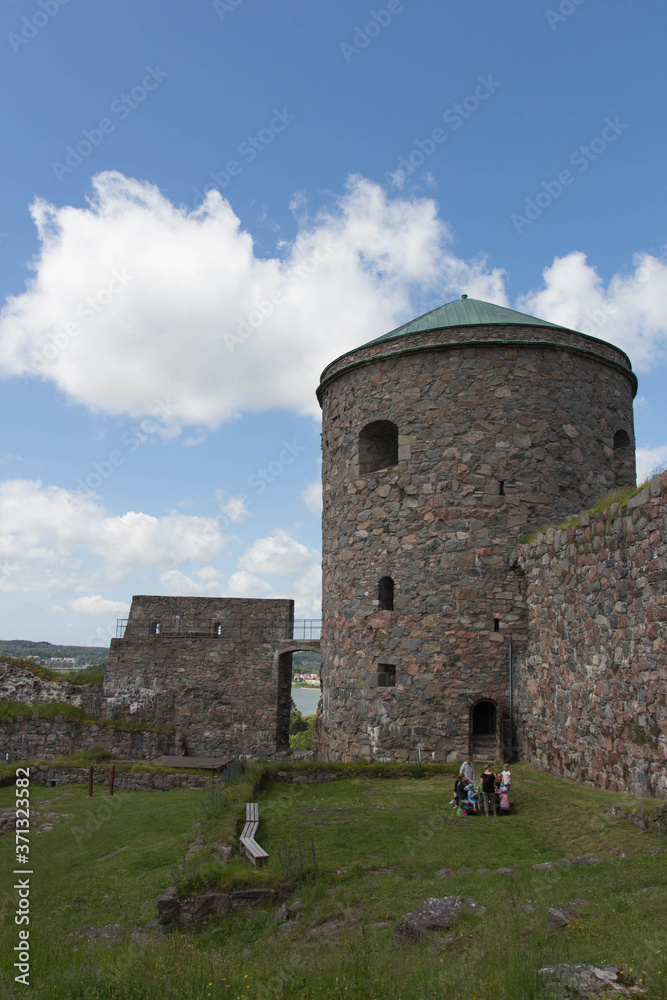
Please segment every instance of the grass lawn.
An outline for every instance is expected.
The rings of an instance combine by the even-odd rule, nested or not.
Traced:
[[[14,984],[13,947],[16,943],[13,832],[0,838],[0,997],[163,1000],[356,998],[360,1000],[520,1000],[545,996],[535,974],[542,965],[564,962],[609,962],[628,970],[649,999],[667,996],[667,842],[609,815],[610,806],[652,805],[648,800],[585,788],[517,764],[513,770],[514,815],[496,819],[455,817],[449,805],[453,775],[394,779],[359,777],[313,784],[265,783],[256,796],[261,820],[257,839],[270,855],[269,867],[258,874],[241,856],[207,871],[229,886],[285,883],[289,875],[279,864],[279,852],[302,843],[306,858],[313,840],[318,865],[297,876],[297,887],[289,901],[303,903],[297,923],[280,931],[276,922],[277,904],[237,910],[206,925],[141,940],[93,943],[67,936],[83,925],[142,926],[156,916],[156,899],[172,882],[173,871],[197,833],[228,841],[243,802],[253,794],[251,780],[240,780],[217,818],[202,808],[207,793],[180,789],[166,793],[116,792],[113,810],[99,788],[90,801],[85,786],[31,787],[33,808],[62,816],[49,832],[31,834],[31,987]],[[486,915],[463,917],[451,930],[421,945],[394,946],[390,937],[400,917],[433,896],[471,896],[487,909]],[[582,919],[560,932],[546,932],[546,907],[576,898],[587,900]],[[600,864],[534,871],[533,864],[589,854],[600,856]],[[0,787],[0,810],[12,807],[16,790]],[[444,866],[456,873],[446,878],[433,877]],[[513,874],[498,874],[498,867],[513,868]]]

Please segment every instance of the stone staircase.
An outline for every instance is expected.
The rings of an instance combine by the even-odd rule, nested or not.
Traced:
[[[472,755],[474,760],[489,762],[494,761],[497,755],[498,749],[498,740],[494,733],[489,735],[474,735],[472,743]]]

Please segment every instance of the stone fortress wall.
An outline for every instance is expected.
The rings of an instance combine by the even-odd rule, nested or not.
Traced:
[[[425,331],[392,340],[381,340],[349,353],[325,369],[318,394],[323,408],[323,567],[322,705],[317,749],[324,758],[416,759],[419,742],[438,759],[459,759],[469,751],[492,759],[509,740],[508,636],[512,639],[516,667],[525,659],[529,640],[524,571],[509,556],[531,528],[582,510],[618,483],[635,483],[632,401],[637,385],[626,355],[609,344],[535,321],[535,325],[477,325]],[[390,451],[392,427],[396,435],[396,453]]]
[[[175,742],[173,734],[157,732],[149,729],[130,731],[97,724],[93,722],[73,721],[59,716],[52,719],[39,718],[28,711],[25,716],[0,723],[0,745],[3,754],[9,752],[11,761],[23,761],[36,758],[45,760],[63,757],[86,750],[105,750],[113,757],[126,760],[145,759],[164,754],[175,754]]]
[[[526,577],[528,643],[516,686],[516,713],[522,756],[553,772],[610,789],[667,797],[667,473],[661,474],[624,506],[613,504],[599,515],[582,515],[575,526],[560,530],[551,528],[518,550],[517,560]]]
[[[177,731],[177,751],[181,753],[221,756],[234,753],[266,754],[288,745],[291,660],[277,652],[280,642],[291,638],[294,613],[293,600],[134,596],[124,637],[112,640],[103,689],[102,716],[108,718],[131,718],[174,726]]]
[[[476,302],[441,307],[465,322],[424,329],[421,316],[404,335],[378,339],[336,360],[324,371],[318,394],[323,410],[323,558],[322,695],[317,724],[317,751],[321,759],[416,760],[420,746],[437,760],[460,760],[469,753],[489,761],[510,748],[555,773],[619,790],[667,796],[667,542],[667,473],[629,501],[593,517],[584,513],[573,527],[545,531],[528,545],[521,540],[545,523],[564,522],[619,485],[635,484],[632,402],[637,384],[626,356],[612,345],[517,314],[517,322],[498,321],[499,307]],[[293,601],[135,596],[123,638],[113,640],[102,693],[76,691],[0,669],[0,697],[22,701],[69,700],[105,718],[133,719],[175,727],[171,752],[207,755],[271,754],[288,746],[292,651],[318,645],[292,641]],[[25,748],[30,738],[49,747],[71,738],[64,728],[24,719],[11,734]],[[129,756],[148,753],[153,736],[138,734]],[[512,648],[514,731],[510,733],[509,639]],[[487,324],[474,319],[485,312],[496,316]]]

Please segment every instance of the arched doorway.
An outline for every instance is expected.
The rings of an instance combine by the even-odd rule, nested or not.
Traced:
[[[276,749],[285,750],[290,747],[291,707],[293,699],[297,710],[304,716],[315,714],[320,697],[320,666],[319,639],[302,641],[297,639],[282,642],[276,653],[277,657],[278,691],[276,739]],[[301,697],[294,698],[296,685],[302,685],[300,693]],[[302,683],[305,679],[304,674],[308,679],[306,683]],[[318,679],[313,681],[314,676]]]
[[[486,699],[478,701],[472,708],[470,721],[471,745],[471,752],[474,757],[491,761],[496,756],[498,740],[497,736],[498,716],[495,703]]]

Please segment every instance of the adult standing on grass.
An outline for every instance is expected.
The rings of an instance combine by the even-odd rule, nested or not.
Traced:
[[[482,794],[485,813],[489,817],[489,805],[492,805],[494,817],[497,815],[496,804],[495,781],[495,774],[490,763],[482,774]]]
[[[466,758],[461,768],[461,773],[463,773],[465,777],[468,782],[474,782],[474,767],[472,761],[470,757],[466,757]]]

